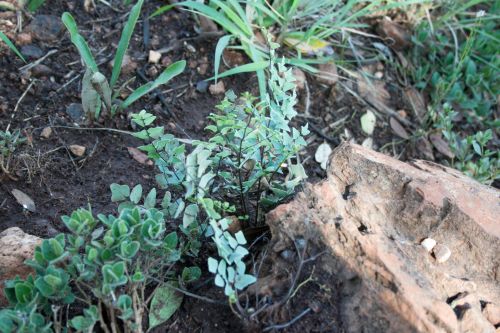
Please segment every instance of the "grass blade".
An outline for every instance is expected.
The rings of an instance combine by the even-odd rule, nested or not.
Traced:
[[[222,55],[224,49],[225,49],[229,42],[232,36],[231,35],[227,35],[220,38],[216,46],[215,52],[214,67],[214,72],[215,82],[217,82],[217,79],[219,70],[220,62]]]
[[[4,33],[0,31],[0,39],[5,42],[6,45],[21,59],[26,63],[26,61],[22,54],[20,52],[16,47]]]
[[[130,12],[129,17],[123,29],[114,60],[112,74],[110,82],[110,86],[114,87],[121,71],[121,66],[132,35],[140,13],[142,5],[145,0],[139,0],[132,8]]]
[[[74,19],[70,13],[66,12],[62,16],[62,20],[70,34],[72,43],[77,47],[79,53],[87,67],[91,69],[93,72],[97,72],[98,68],[94,58],[84,38],[79,34],[77,25]]]
[[[242,73],[251,72],[262,70],[268,67],[269,65],[269,61],[262,60],[264,61],[259,61],[247,64],[241,65],[224,72],[219,75],[218,74],[218,78],[228,77],[229,76]],[[212,77],[208,79],[206,80],[212,80],[216,77]]]
[[[32,0],[28,2],[27,8],[30,12],[34,12],[41,6],[45,3],[45,0]]]
[[[177,4],[178,6],[182,6],[192,10],[197,13],[205,16],[211,19],[217,23],[225,29],[232,34],[236,36],[246,36],[245,32],[241,31],[232,21],[228,19],[226,15],[224,15],[215,9],[204,4],[193,1],[185,1]]]
[[[162,14],[168,11],[176,6],[176,4],[172,5],[166,5],[159,8],[154,12],[151,14],[149,18],[153,18],[154,17]]]
[[[183,61],[178,61],[167,67],[157,79],[142,86],[138,88],[122,103],[121,107],[122,109],[126,108],[139,99],[153,90],[169,81],[174,77],[182,73],[186,65],[186,61],[182,60]]]
[[[253,35],[252,29],[250,25],[246,20],[246,16],[240,17],[228,6],[223,2],[218,0],[212,0],[212,2],[220,8],[230,20],[238,26],[242,32],[243,32],[249,37]]]

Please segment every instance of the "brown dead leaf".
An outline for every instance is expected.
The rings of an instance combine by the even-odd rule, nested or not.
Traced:
[[[227,230],[229,232],[233,235],[239,231],[243,230],[242,229],[241,224],[239,220],[236,216],[232,216],[228,217],[233,221],[229,224],[229,226]]]
[[[416,147],[417,153],[419,153],[427,159],[434,162],[435,158],[433,152],[432,146],[428,139],[425,137],[420,137],[416,142]]]
[[[134,147],[127,147],[127,149],[132,158],[141,164],[150,165],[150,166],[153,165],[153,162],[148,158],[146,154]]]
[[[357,83],[358,87],[358,92],[361,97],[365,99],[377,109],[383,111],[389,109],[388,104],[390,100],[390,95],[385,86],[385,82],[377,80],[371,80],[369,81],[360,73],[357,74],[358,79]]]
[[[198,17],[201,30],[206,33],[215,32],[219,31],[218,30],[218,28],[216,24],[210,19],[202,15],[199,15]]]
[[[390,19],[386,17],[378,24],[377,30],[380,36],[387,40],[389,45],[393,47],[396,50],[402,50],[410,46],[411,44],[410,34],[408,32],[403,26],[390,20]]]
[[[226,49],[223,52],[223,56],[224,64],[225,64],[231,68],[239,66],[245,63],[245,59],[243,54],[240,52],[234,50]]]
[[[449,145],[442,137],[441,133],[435,133],[429,134],[429,138],[433,145],[436,149],[439,152],[450,159],[455,157],[455,156],[451,150]]]
[[[319,64],[318,67],[319,72],[316,74],[318,82],[329,85],[334,85],[338,80],[338,74],[336,65],[333,63],[327,63],[323,64]]]
[[[390,120],[390,125],[395,134],[404,139],[409,139],[409,135],[405,128],[393,117],[391,117]]]
[[[19,190],[15,189],[14,188],[11,192],[14,197],[19,204],[25,209],[32,212],[36,212],[36,207],[34,202],[33,199],[23,192]]]
[[[407,89],[404,93],[406,101],[411,107],[412,111],[413,110],[416,117],[420,124],[424,120],[426,112],[427,111],[425,102],[423,97],[421,93],[414,88],[412,87]]]

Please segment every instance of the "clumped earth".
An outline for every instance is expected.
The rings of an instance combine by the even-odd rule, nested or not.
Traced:
[[[15,226],[30,234],[44,238],[50,237],[65,230],[59,218],[82,206],[90,205],[95,212],[110,213],[116,210],[116,205],[110,202],[109,184],[114,183],[133,185],[141,183],[146,190],[154,186],[154,166],[134,159],[134,148],[142,143],[122,131],[133,131],[127,115],[103,120],[98,124],[87,124],[81,120],[80,85],[83,69],[77,53],[60,21],[61,14],[68,10],[76,19],[82,32],[97,55],[97,62],[110,73],[108,64],[114,54],[127,11],[119,6],[118,14],[103,4],[91,13],[84,10],[82,1],[52,0],[49,6],[42,6],[25,24],[25,42],[18,44],[30,62],[40,63],[25,70],[20,69],[24,64],[13,55],[2,50],[0,61],[0,128],[20,129],[28,142],[17,150],[12,169],[15,180],[4,176],[0,184],[0,231]],[[203,80],[213,75],[213,56],[216,39],[197,34],[192,16],[185,12],[173,11],[150,20],[146,17],[164,3],[150,0],[144,5],[142,17],[129,47],[130,62],[124,67],[125,79],[131,78],[139,72],[149,79],[155,78],[161,69],[173,62],[184,59],[188,65],[184,73],[173,80],[157,95],[153,94],[133,105],[131,112],[145,109],[159,117],[156,123],[164,125],[167,131],[181,138],[203,138],[207,117],[224,95],[209,91]],[[345,85],[307,75],[307,88],[299,88],[298,125],[309,123],[312,130],[308,148],[303,155],[309,178],[313,182],[325,177],[326,173],[313,158],[317,146],[326,141],[334,147],[341,139],[362,141],[366,136],[359,126],[359,118],[369,108],[377,108],[381,103],[393,110],[407,110],[393,115],[401,121],[411,123],[418,116],[410,105],[404,89],[397,84],[397,73],[376,63],[363,69],[382,77],[382,86],[368,87],[361,79],[347,86],[358,94],[348,94]],[[270,233],[261,239],[256,260],[263,260],[262,276],[270,281],[265,288],[257,284],[255,293],[275,297],[283,297],[291,287],[300,285],[299,291],[281,309],[271,312],[264,324],[290,323],[283,330],[290,332],[345,332],[340,305],[342,278],[331,274],[312,260],[300,267],[299,247],[277,252],[271,251]],[[168,323],[153,331],[198,332],[259,331],[260,327],[243,326],[226,305],[209,303],[196,299],[187,300]],[[399,138],[386,113],[374,137],[372,146],[402,159],[428,157],[418,144],[394,144]],[[256,78],[252,75],[240,75],[222,80],[226,89],[233,89],[237,94],[248,90],[257,96]],[[225,300],[223,293],[214,286],[207,275],[200,280],[209,282],[193,287],[193,292],[215,299]],[[14,189],[20,190],[34,200],[36,208],[33,212],[24,209],[11,194]],[[309,244],[306,252],[310,259],[322,256],[321,244]],[[148,50],[164,50],[158,64],[148,63]],[[77,157],[71,150],[70,145],[85,146],[85,154]],[[232,61],[241,61],[242,55],[227,53],[226,69]],[[51,135],[40,136],[46,127],[51,127]],[[291,324],[291,321],[306,310],[308,314]],[[13,17],[2,11],[3,18],[15,21]],[[297,284],[291,283],[299,270],[300,275]],[[138,75],[133,87],[143,83]]]

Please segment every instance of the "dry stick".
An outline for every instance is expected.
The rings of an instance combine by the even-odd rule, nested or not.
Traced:
[[[100,325],[104,332],[106,333],[110,333],[109,329],[107,326],[103,316],[103,311],[102,302],[100,299],[98,303],[99,319]]]
[[[71,154],[71,152],[67,145],[61,138],[55,129],[54,130],[54,132],[57,137],[59,142],[63,145],[72,163],[75,168],[76,174],[79,175],[78,171],[79,171],[78,167],[75,162]],[[51,126],[49,127],[54,128],[53,124],[53,121],[51,117],[49,117],[49,122]]]
[[[322,138],[331,143],[337,146],[338,144],[339,146],[340,142],[337,138],[326,135],[322,130],[315,125],[311,123],[308,123],[310,129]]]
[[[31,81],[27,88],[23,93],[20,98],[19,98],[11,115],[11,118],[7,127],[6,130],[7,131],[10,129],[11,123],[18,109],[20,104],[36,81],[37,80],[32,80],[34,81]]]
[[[267,327],[263,329],[263,332],[267,332],[275,329],[277,330],[286,328],[292,325],[303,317],[311,311],[311,308],[307,307],[309,308],[306,309],[290,321],[288,323],[282,324],[272,325]]]
[[[309,112],[310,106],[310,92],[309,87],[306,79],[304,83],[305,84],[306,96],[305,109],[304,113],[306,117],[308,117],[310,116]]]
[[[20,69],[19,67],[19,71],[23,72],[28,70],[39,64],[45,60],[48,57],[53,54],[58,52],[57,48],[52,50],[48,51],[47,54],[33,62],[23,66]]]

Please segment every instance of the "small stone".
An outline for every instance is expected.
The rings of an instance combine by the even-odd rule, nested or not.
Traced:
[[[35,248],[37,246],[41,243],[42,239],[38,237],[25,233],[19,227],[13,227],[0,232],[0,239],[0,267],[0,289],[3,289],[4,285],[4,281],[12,279],[18,276],[25,279],[29,274],[33,272],[33,269],[23,263],[27,259],[32,259]],[[0,307],[7,305],[7,301],[2,293],[0,293]]]
[[[435,247],[437,242],[434,239],[430,238],[426,238],[419,244],[421,245],[425,248],[427,252],[431,252],[434,247]]]
[[[196,90],[201,93],[205,93],[208,89],[208,82],[204,80],[203,80],[196,82]]]
[[[209,67],[209,63],[207,62],[201,62],[197,68],[197,72],[201,75],[205,75],[207,72]]]
[[[451,255],[451,251],[447,246],[440,244],[436,244],[434,248],[433,249],[433,253],[438,263],[443,263],[447,261],[450,257]]]
[[[192,59],[188,61],[188,67],[192,69],[194,69],[198,66],[198,62],[196,60]]]
[[[26,45],[21,47],[21,50],[20,50],[24,57],[30,60],[34,60],[39,58],[43,56],[44,52],[38,46],[31,44],[30,45]]]
[[[161,53],[153,50],[150,50],[149,53],[149,57],[148,59],[149,63],[157,64],[160,61],[161,57]]]
[[[292,251],[288,249],[286,249],[280,253],[281,258],[285,260],[290,262],[295,257],[295,253]]]
[[[166,56],[161,59],[161,65],[165,67],[167,67],[172,64],[172,59],[168,56]]]
[[[384,75],[384,73],[379,71],[374,74],[375,78],[380,79],[382,79]]]
[[[39,78],[46,77],[50,76],[52,73],[52,69],[47,66],[43,64],[38,64],[31,69],[31,74],[35,77]]]
[[[122,66],[122,73],[125,74],[129,74],[135,71],[138,65],[137,64],[135,61],[133,61],[131,57],[127,55],[125,55],[123,59]]]
[[[224,83],[223,81],[219,81],[217,84],[213,84],[209,86],[209,90],[212,95],[217,95],[224,94],[226,90],[225,87]]]
[[[82,105],[79,103],[71,103],[66,109],[66,113],[74,122],[79,123],[83,121],[84,119],[84,111]]]
[[[157,77],[158,75],[158,68],[155,66],[151,66],[147,71],[148,77],[152,78],[153,79]]]
[[[70,145],[69,148],[72,154],[78,157],[80,157],[84,155],[86,150],[86,147],[78,145]]]
[[[51,127],[45,127],[42,131],[40,135],[43,138],[47,139],[51,136],[52,132],[52,131]]]
[[[17,35],[16,40],[18,45],[26,45],[31,43],[32,41],[32,35],[28,33],[21,33]]]
[[[301,70],[297,68],[293,68],[292,73],[295,79],[294,83],[295,83],[298,90],[302,90],[305,88],[306,78],[305,73]]]
[[[27,28],[27,32],[28,31],[32,32],[34,38],[44,42],[53,41],[58,39],[63,29],[62,22],[59,17],[51,15],[36,15]]]

